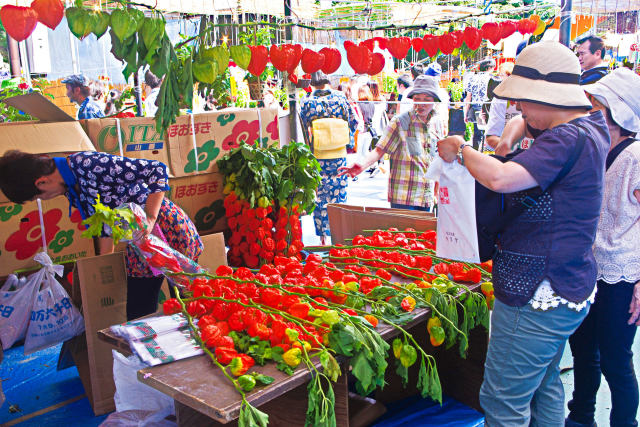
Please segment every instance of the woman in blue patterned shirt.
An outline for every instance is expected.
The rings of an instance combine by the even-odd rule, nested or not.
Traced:
[[[45,200],[64,195],[69,199],[70,204],[78,208],[85,219],[94,213],[93,205],[99,195],[102,203],[112,208],[128,203],[135,203],[143,207],[147,216],[149,233],[156,223],[170,246],[196,262],[202,252],[203,245],[194,225],[182,209],[163,196],[169,190],[167,166],[161,162],[117,156],[99,152],[78,152],[65,157],[50,158],[46,156],[26,153],[12,149],[0,157],[0,189],[13,203],[21,203],[38,198]],[[140,259],[131,247],[127,245],[126,260],[128,281],[127,302],[127,318],[131,320],[155,312],[163,276],[154,277],[146,262]],[[105,235],[97,241],[98,254],[111,253],[114,249],[113,241]]]

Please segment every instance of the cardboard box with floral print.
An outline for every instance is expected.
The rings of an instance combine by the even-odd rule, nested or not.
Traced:
[[[40,266],[33,259],[34,255],[43,249],[43,242],[42,238],[43,230],[48,252],[54,263],[61,263],[85,257],[94,255],[93,239],[81,237],[81,233],[85,228],[81,223],[82,219],[78,210],[74,209],[69,217],[69,201],[62,196],[50,200],[42,201],[42,223],[41,225],[37,202],[28,202],[22,205],[11,203],[0,204],[0,277],[5,276],[15,271]]]
[[[223,176],[218,172],[170,179],[169,184],[171,188],[167,196],[182,208],[188,215],[195,224],[197,229],[200,234],[207,234],[226,230],[226,223],[225,210],[223,204]]]

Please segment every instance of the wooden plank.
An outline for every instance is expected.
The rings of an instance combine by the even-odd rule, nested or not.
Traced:
[[[176,401],[195,410],[225,425],[238,417],[241,403],[240,396],[226,377],[205,355],[140,370],[137,378],[142,382],[170,396]],[[480,333],[480,339],[472,341],[470,336],[470,353],[466,361],[457,355],[457,346],[441,355],[442,349],[433,349],[428,342],[424,323],[430,316],[430,309],[417,309],[413,320],[402,327],[422,338],[417,342],[424,342],[438,362],[438,369],[445,392],[472,407],[479,408],[477,401],[477,391],[482,380],[483,365],[486,352],[486,333]],[[276,378],[272,384],[263,388],[258,388],[247,395],[248,401],[263,410],[269,402],[299,388],[308,382],[310,374],[306,368],[300,367],[290,376],[277,370],[274,363],[268,363],[264,366],[255,366],[255,371]],[[381,322],[377,329],[384,340],[389,341],[399,334],[398,330]],[[127,346],[125,341],[115,336],[107,329],[99,332],[100,338],[120,347]],[[391,401],[407,395],[401,386],[396,390],[393,386],[385,386],[384,393],[389,392]],[[457,374],[465,372],[473,386],[466,387],[464,376]],[[391,365],[387,371],[393,381],[394,369]],[[299,393],[306,399],[307,393],[305,388]],[[415,371],[409,377],[417,379],[417,366]],[[479,284],[468,287],[472,290],[479,289]],[[413,394],[417,393],[414,385]]]

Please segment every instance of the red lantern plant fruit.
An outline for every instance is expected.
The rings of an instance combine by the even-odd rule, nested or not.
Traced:
[[[423,37],[423,48],[429,57],[435,57],[439,49],[439,36],[435,36],[430,34],[428,34]]]
[[[64,15],[64,6],[61,0],[34,0],[31,4],[31,8],[36,11],[38,17],[38,21],[53,30],[59,25]]]
[[[412,43],[410,37],[396,37],[387,40],[387,48],[390,53],[394,57],[398,59],[403,59],[405,58]]]
[[[516,24],[512,21],[504,21],[500,23],[500,35],[502,39],[506,38],[512,35],[516,30]]]
[[[304,49],[301,60],[301,65],[304,72],[310,74],[315,72],[321,69],[324,64],[325,58],[322,53],[316,52],[310,49]]]
[[[347,58],[350,65],[352,67],[356,74],[364,74],[368,72],[371,65],[372,59],[372,53],[366,46],[361,44],[359,45],[352,44],[346,48],[347,54]]]
[[[452,53],[455,48],[455,36],[454,36],[450,33],[446,33],[442,35],[441,35],[439,39],[439,47],[440,51],[444,54],[448,54]]]
[[[269,60],[269,52],[266,46],[260,45],[256,46],[249,46],[251,53],[251,57],[250,62],[247,69],[252,75],[259,76],[264,70]]]
[[[482,41],[482,36],[480,30],[474,27],[465,27],[463,38],[465,43],[469,49],[473,50],[477,50],[480,45]]]
[[[495,45],[501,40],[501,33],[500,24],[492,22],[490,23],[486,23],[482,25],[481,29],[482,37],[490,42]]]
[[[0,19],[8,34],[14,39],[19,42],[28,38],[36,27],[38,20],[38,15],[36,11],[30,7],[26,7],[9,5],[5,5],[0,10]]]
[[[415,52],[417,52],[417,53],[421,51],[423,47],[423,38],[419,37],[415,38],[414,38],[411,40],[411,44]]]
[[[385,59],[382,53],[377,52],[372,54],[372,57],[371,64],[367,72],[367,74],[371,75],[375,75],[379,73],[383,70],[385,63]]]
[[[459,48],[462,46],[464,39],[464,32],[461,30],[457,30],[450,33],[453,36],[454,40],[454,48]]]
[[[324,47],[318,52],[324,56],[324,61],[321,70],[326,74],[330,74],[336,71],[340,67],[341,61],[341,55],[339,50],[335,48]]]

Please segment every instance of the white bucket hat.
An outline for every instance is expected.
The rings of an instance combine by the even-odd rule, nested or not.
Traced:
[[[526,101],[560,108],[581,109],[591,109],[592,106],[579,83],[581,71],[579,62],[573,51],[558,42],[548,41],[536,43],[525,48],[516,59],[512,74],[500,83],[494,90],[494,95],[499,98],[517,101]]]
[[[432,97],[435,101],[440,102],[439,93],[439,87],[438,83],[439,79],[430,76],[420,75],[414,80],[412,89],[406,97],[411,98],[418,94],[426,94]]]
[[[582,86],[584,90],[593,96],[601,103],[610,110],[612,118],[616,124],[627,131],[636,133],[640,132],[640,77],[630,69],[626,68],[618,68],[595,83],[591,85]]]

